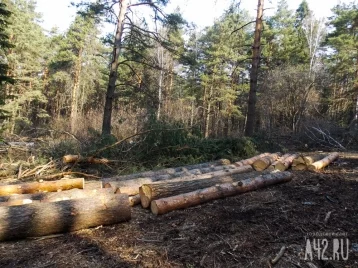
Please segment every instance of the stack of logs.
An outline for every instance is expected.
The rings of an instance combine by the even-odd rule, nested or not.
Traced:
[[[12,185],[0,185],[0,241],[5,240],[41,236],[63,232],[74,231],[86,228],[123,222],[131,219],[131,211],[130,207],[140,203],[143,208],[150,208],[153,213],[157,215],[201,204],[205,202],[254,190],[274,184],[291,181],[293,174],[286,171],[290,166],[296,167],[303,164],[301,158],[309,170],[323,168],[338,157],[338,153],[333,153],[324,158],[304,157],[297,154],[264,153],[254,157],[231,164],[229,160],[222,160],[177,168],[171,168],[155,171],[151,171],[105,179],[99,182],[90,181],[86,182],[82,178],[35,182]],[[309,164],[307,158],[314,162]]]

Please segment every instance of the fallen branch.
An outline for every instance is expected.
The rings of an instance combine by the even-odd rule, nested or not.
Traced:
[[[280,250],[279,252],[274,259],[271,260],[271,264],[275,265],[280,259],[284,254],[285,250],[286,250],[286,246],[283,246]]]

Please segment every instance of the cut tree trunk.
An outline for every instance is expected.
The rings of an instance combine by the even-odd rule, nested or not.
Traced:
[[[296,164],[294,167],[292,164],[292,170],[298,171],[307,170],[307,165],[305,164]]]
[[[269,167],[272,163],[276,161],[280,156],[278,153],[274,153],[276,154],[271,154],[262,158],[258,159],[252,164],[253,168],[257,171],[262,171]]]
[[[277,168],[274,167],[280,162],[285,161],[283,160],[291,155],[289,154],[285,154],[282,156],[277,160],[270,165],[267,169],[271,171],[273,171]]]
[[[112,188],[104,188],[102,189],[95,189],[91,190],[79,189],[73,189],[65,191],[57,192],[47,192],[31,194],[22,194],[16,195],[4,196],[0,198],[0,206],[4,206],[19,205],[31,203],[38,201],[45,202],[54,202],[58,201],[67,200],[87,198],[112,194],[115,192]]]
[[[107,196],[93,197],[89,198],[45,203],[35,203],[26,205],[5,207],[0,207],[0,241],[42,236],[58,233],[69,232],[101,225],[108,225],[130,220],[131,216],[131,211],[128,199],[128,195],[124,194],[108,194]]]
[[[104,187],[111,187],[117,189],[117,193],[126,193],[130,195],[134,195],[139,194],[139,188],[144,184],[148,184],[159,181],[166,181],[175,182],[195,180],[210,179],[210,178],[228,176],[236,174],[249,172],[253,170],[251,166],[247,165],[247,166],[236,167],[235,169],[223,170],[204,174],[187,176],[183,177],[163,180],[157,177],[147,178],[140,178],[131,180],[123,181],[109,181],[105,182]]]
[[[238,162],[234,163],[237,166],[252,165],[255,161],[259,159],[270,155],[270,153],[265,153],[258,155],[248,159],[242,160]]]
[[[310,165],[324,158],[326,156],[324,155],[319,154],[315,155],[309,156],[304,156],[303,159],[305,161],[306,165]]]
[[[280,171],[284,171],[288,169],[292,164],[294,159],[298,157],[298,154],[292,154],[285,158],[281,161],[281,160],[275,165],[275,169]]]
[[[75,179],[63,179],[55,181],[51,181],[33,182],[20,184],[8,185],[4,185],[0,186],[0,196],[4,196],[14,194],[28,194],[42,192],[53,192],[74,189],[72,188],[84,189],[84,178],[77,178]]]
[[[186,193],[220,184],[236,182],[245,179],[249,178],[253,178],[259,175],[259,172],[251,172],[249,173],[239,174],[235,174],[231,176],[215,177],[208,179],[181,181],[171,182],[173,181],[160,182],[149,184],[145,184],[141,186],[139,191],[140,195],[141,203],[143,208],[148,208],[152,200],[154,200],[170,196]]]
[[[139,194],[133,196],[129,196],[129,200],[130,206],[134,206],[139,204],[141,203],[141,199]]]
[[[256,177],[253,179],[247,179],[239,182],[222,184],[215,186],[183,194],[151,201],[151,210],[154,214],[158,215],[167,213],[174,210],[186,208],[194,206],[213,200],[238,194],[258,189],[267,186],[283,182],[291,181],[292,177],[292,173],[286,171],[284,172],[280,172],[272,173]]]
[[[318,170],[323,168],[327,166],[332,162],[338,158],[339,156],[340,155],[336,152],[330,154],[321,160],[313,163],[310,165],[308,165],[308,169],[311,170]]]
[[[304,159],[303,160],[303,156],[299,156],[299,157],[293,160],[292,166],[293,166],[302,165],[300,164],[306,165],[306,163]]]

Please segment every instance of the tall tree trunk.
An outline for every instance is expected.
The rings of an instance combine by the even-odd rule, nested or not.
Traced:
[[[254,132],[255,118],[257,96],[257,88],[258,72],[260,60],[260,50],[261,42],[262,22],[263,10],[264,0],[258,0],[258,5],[256,21],[254,40],[253,49],[253,54],[251,70],[250,75],[250,88],[248,102],[248,108],[246,121],[245,132],[245,136],[252,136],[253,132]]]
[[[119,56],[121,51],[123,30],[125,14],[127,10],[129,4],[129,0],[121,0],[116,32],[114,43],[113,54],[112,63],[111,61],[109,79],[107,90],[103,119],[102,132],[102,136],[110,135],[111,131],[111,127],[112,109],[115,90],[118,73],[119,61]]]
[[[78,111],[78,98],[79,92],[80,78],[82,67],[82,48],[80,48],[77,59],[75,67],[74,78],[74,83],[72,88],[71,97],[71,112],[70,116],[71,124],[71,132],[75,133]]]
[[[205,121],[205,133],[204,137],[207,138],[209,137],[209,130],[210,122],[211,106],[211,98],[213,90],[213,85],[211,85],[210,88],[209,97],[208,95],[207,102],[206,118]]]
[[[157,116],[157,120],[159,120],[161,115],[162,103],[162,98],[163,92],[162,88],[163,82],[163,63],[164,59],[163,47],[159,46],[158,49],[157,53],[159,66],[160,66],[160,72],[158,84],[158,105]]]

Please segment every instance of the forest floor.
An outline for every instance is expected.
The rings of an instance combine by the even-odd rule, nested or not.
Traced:
[[[52,237],[5,242],[0,243],[0,267],[157,267],[270,267],[269,261],[277,255],[282,247],[286,247],[285,253],[273,267],[309,267],[358,267],[358,153],[341,154],[341,158],[323,171],[318,172],[298,171],[294,172],[294,178],[291,182],[232,197],[219,200],[188,209],[175,211],[161,216],[156,216],[138,206],[133,208],[132,218],[130,222],[84,230]],[[335,242],[339,242],[339,260],[330,260],[334,256],[332,250]],[[320,260],[326,241],[328,249],[323,253],[328,260]],[[313,256],[312,260],[306,245],[311,242]],[[330,216],[325,224],[325,218],[330,211]]]

